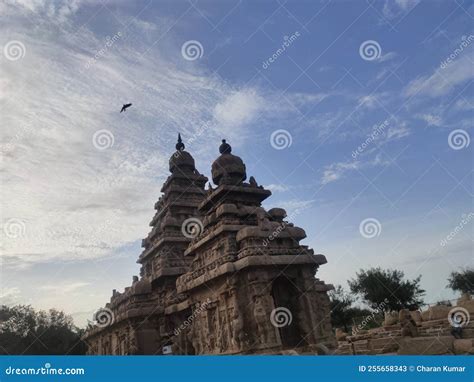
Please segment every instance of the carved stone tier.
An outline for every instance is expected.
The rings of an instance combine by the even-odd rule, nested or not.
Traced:
[[[218,205],[224,200],[234,203],[242,202],[248,205],[260,206],[261,202],[271,195],[271,191],[261,188],[253,187],[248,184],[240,186],[224,185],[220,186],[209,195],[202,203],[199,208],[199,211],[206,212]]]
[[[271,256],[263,255],[246,257],[233,262],[226,262],[220,265],[216,264],[209,264],[203,272],[189,273],[178,278],[176,282],[178,293],[182,293],[187,292],[204,284],[215,278],[234,273],[249,267],[260,267],[264,266],[279,267],[284,270],[287,266],[306,265],[311,265],[317,267],[328,262],[324,255],[319,255],[301,254],[295,257],[295,255],[275,255]],[[320,291],[332,290],[331,286],[329,289],[320,289]]]

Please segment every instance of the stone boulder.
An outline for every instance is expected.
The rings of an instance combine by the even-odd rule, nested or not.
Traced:
[[[453,345],[455,354],[473,354],[474,352],[473,344],[473,340],[471,339],[455,339]]]
[[[448,319],[449,312],[453,308],[445,305],[433,305],[435,306],[431,306],[428,310],[429,314],[428,315],[428,320],[439,320],[444,319]]]
[[[384,315],[384,326],[390,326],[394,325],[398,323],[398,312],[392,311],[394,312],[385,312]]]
[[[422,322],[422,316],[420,311],[416,310],[417,311],[410,311],[410,314],[413,320],[416,324],[418,324]]]
[[[430,320],[429,315],[430,317],[430,313],[429,309],[421,312],[421,317],[422,321],[428,321]]]
[[[464,294],[463,297],[458,300],[457,305],[457,306],[461,307],[465,309],[470,313],[468,314],[474,315],[474,300],[469,298],[465,298]]]
[[[472,297],[470,293],[463,293],[461,297],[457,300],[457,305],[458,305],[464,302],[468,301],[472,301]]]
[[[413,319],[411,313],[408,309],[403,309],[399,311],[399,320],[401,328],[401,333],[402,337],[410,336],[411,337],[416,337],[418,336],[418,332],[415,321]]]
[[[337,341],[345,341],[347,337],[348,334],[341,329],[340,328],[336,328],[335,336]]]

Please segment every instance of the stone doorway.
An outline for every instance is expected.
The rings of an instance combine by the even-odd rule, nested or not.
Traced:
[[[291,314],[291,317],[288,325],[284,325],[278,328],[283,348],[290,347],[303,346],[305,343],[302,336],[298,321],[298,307],[296,299],[300,294],[294,284],[284,276],[280,276],[274,280],[272,284],[272,296],[274,301],[275,309],[282,308],[288,309]]]

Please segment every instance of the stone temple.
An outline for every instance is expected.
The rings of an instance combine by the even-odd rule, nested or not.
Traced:
[[[132,285],[120,293],[114,289],[110,302],[96,313],[94,325],[88,328],[84,338],[88,345],[88,354],[190,354],[323,354],[333,351],[337,345],[333,335],[330,320],[330,304],[327,292],[333,287],[314,277],[318,267],[326,262],[326,258],[298,242],[306,237],[305,231],[286,221],[286,211],[280,208],[264,209],[260,204],[272,194],[258,184],[252,176],[247,183],[246,167],[241,158],[232,154],[231,146],[223,140],[219,149],[220,155],[212,165],[212,179],[215,187],[204,188],[208,180],[195,167],[195,162],[179,136],[176,151],[169,160],[170,173],[161,190],[163,194],[155,205],[156,212],[150,224],[152,230],[142,242],[143,251],[137,261],[141,265],[140,278],[134,275]]]

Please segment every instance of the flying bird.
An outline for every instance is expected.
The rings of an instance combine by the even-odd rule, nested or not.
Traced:
[[[131,105],[132,107],[132,103],[127,103],[129,104],[124,104],[122,107],[121,111],[119,112],[121,113],[125,111],[126,111],[126,109],[130,107]]]

